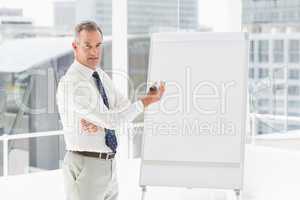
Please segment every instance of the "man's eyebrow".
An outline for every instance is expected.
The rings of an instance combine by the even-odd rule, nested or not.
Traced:
[[[86,44],[91,45],[91,43],[89,42],[83,42]],[[100,42],[95,45],[99,45],[103,43],[101,42]]]

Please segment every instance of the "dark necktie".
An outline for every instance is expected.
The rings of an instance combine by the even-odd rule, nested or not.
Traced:
[[[116,153],[117,145],[118,147],[116,135],[114,130],[106,129],[105,127],[105,142],[108,147],[115,153]],[[109,105],[107,96],[104,88],[98,73],[95,71],[92,76],[95,78],[97,87],[101,95],[103,102],[108,109],[109,109]]]

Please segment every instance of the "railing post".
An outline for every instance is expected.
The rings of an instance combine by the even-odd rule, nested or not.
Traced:
[[[3,176],[5,176],[3,177],[8,176],[8,138],[4,138],[3,143]]]
[[[255,144],[255,140],[256,132],[257,131],[256,128],[256,115],[255,112],[252,116],[251,114],[251,120],[252,118],[251,123],[252,121],[251,125],[252,123],[251,132],[251,144],[255,145],[253,144]]]

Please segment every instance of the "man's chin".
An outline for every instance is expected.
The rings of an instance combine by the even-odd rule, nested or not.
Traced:
[[[97,61],[93,61],[91,62],[92,61],[88,62],[89,66],[93,67],[97,67],[99,64],[99,62]]]

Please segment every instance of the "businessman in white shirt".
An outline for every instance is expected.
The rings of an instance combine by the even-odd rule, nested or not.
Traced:
[[[165,90],[165,86],[162,82],[157,90],[149,92],[139,100],[131,104],[115,87],[112,81],[106,73],[98,66],[101,60],[103,39],[102,30],[93,21],[86,21],[79,24],[75,27],[75,37],[72,44],[75,56],[75,60],[66,73],[61,79],[58,86],[57,95],[57,102],[59,111],[62,121],[67,152],[65,156],[63,166],[64,182],[67,200],[113,200],[117,199],[118,193],[118,187],[116,175],[116,165],[115,156],[118,151],[118,142],[115,130],[119,128],[123,125],[135,119],[149,105],[159,101]]]

